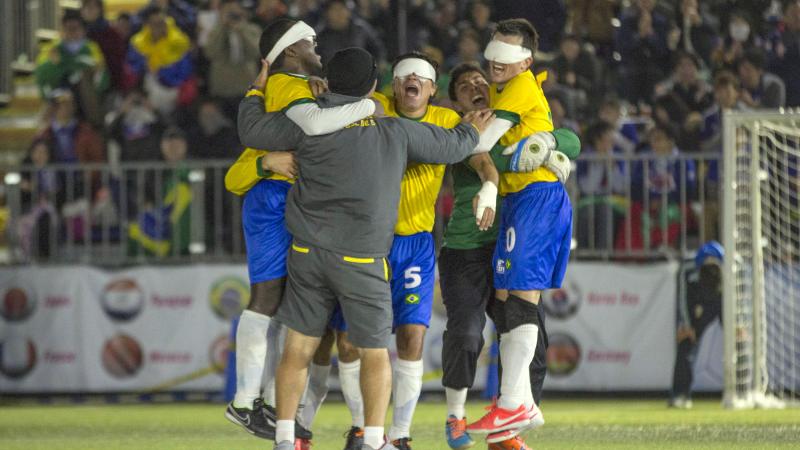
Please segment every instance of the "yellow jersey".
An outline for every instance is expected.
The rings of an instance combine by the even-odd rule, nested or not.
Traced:
[[[409,162],[401,182],[401,190],[395,234],[407,236],[421,232],[429,232],[433,230],[435,218],[435,206],[444,176],[446,165],[442,164],[425,164]],[[410,119],[446,128],[452,128],[458,125],[461,120],[460,116],[452,109],[429,105],[424,116],[418,119]],[[394,99],[375,92],[374,98],[382,103],[385,114],[392,117],[405,117],[395,107]]]
[[[500,92],[495,84],[490,85],[490,104],[497,117],[511,121],[515,125],[507,131],[499,141],[502,146],[507,146],[535,133],[542,131],[553,131],[552,115],[540,83],[547,77],[545,73],[536,78],[529,69],[510,80]],[[540,167],[532,172],[526,173],[501,173],[499,190],[501,195],[518,192],[531,183],[559,181],[556,175],[546,167]]]
[[[308,84],[307,77],[303,76],[284,73],[277,73],[270,76],[267,85],[265,100],[265,107],[267,112],[274,112],[287,109],[297,104],[313,102],[314,96]],[[225,177],[225,188],[236,195],[243,195],[248,191],[259,181],[263,179],[271,179],[292,182],[294,181],[278,174],[267,174],[262,170],[260,158],[267,154],[267,151],[250,148],[246,148],[241,154],[237,160],[228,170]],[[260,95],[255,91],[251,91],[246,95]]]

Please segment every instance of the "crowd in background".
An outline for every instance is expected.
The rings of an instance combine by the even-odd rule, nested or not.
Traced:
[[[736,0],[619,1],[615,0],[286,0],[153,0],[144,9],[107,18],[102,0],[83,0],[80,10],[66,10],[61,23],[61,38],[42,47],[34,76],[48,108],[25,162],[33,166],[21,183],[29,237],[50,229],[56,211],[69,218],[69,212],[91,210],[91,217],[110,217],[123,201],[130,225],[122,232],[148,253],[187,252],[188,241],[177,245],[174,233],[186,212],[187,175],[180,162],[195,159],[233,160],[240,151],[235,125],[237,102],[258,71],[260,31],[271,21],[284,16],[302,19],[318,31],[318,52],[325,63],[336,50],[355,45],[369,50],[381,62],[383,89],[391,89],[390,61],[403,50],[421,50],[440,64],[436,103],[447,106],[448,71],[460,62],[484,62],[482,52],[498,20],[520,16],[532,21],[541,36],[533,72],[548,71],[543,85],[556,127],[570,127],[582,137],[584,155],[652,154],[667,157],[721,151],[721,112],[726,109],[740,110],[800,106],[800,1]],[[666,159],[639,163],[578,161],[578,236],[581,246],[640,248],[674,243],[681,231],[674,224],[701,228],[706,239],[716,236],[718,166],[712,162]],[[97,174],[75,176],[49,171],[50,163],[107,163],[165,161],[157,188],[140,186],[132,180],[114,183]],[[405,41],[400,43],[397,16],[401,2],[407,9]],[[701,197],[708,198],[701,213],[686,205]],[[694,181],[700,177],[707,182],[700,188]],[[79,223],[71,233],[88,228]]]

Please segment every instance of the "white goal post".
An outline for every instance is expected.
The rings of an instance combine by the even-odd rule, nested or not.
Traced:
[[[772,111],[726,112],[723,118],[723,195],[722,242],[726,252],[723,275],[723,324],[725,340],[724,361],[724,405],[729,408],[779,408],[792,405],[797,406],[800,394],[800,110],[776,110]]]

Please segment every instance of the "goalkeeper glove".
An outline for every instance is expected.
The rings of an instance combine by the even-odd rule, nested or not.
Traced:
[[[497,185],[490,181],[485,181],[476,196],[478,197],[475,213],[476,219],[476,223],[480,226],[484,213],[487,208],[496,211],[496,202],[498,191]]]
[[[552,152],[549,158],[544,164],[545,167],[553,172],[561,183],[564,184],[569,177],[572,164],[568,157],[563,153],[557,150]]]
[[[512,172],[530,172],[540,167],[549,157],[552,151],[556,149],[557,143],[553,134],[549,132],[538,132],[516,143],[505,148],[503,155],[512,155],[511,159],[509,163],[509,167]]]

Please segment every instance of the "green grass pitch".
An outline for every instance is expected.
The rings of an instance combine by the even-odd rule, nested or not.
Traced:
[[[800,448],[800,409],[760,411],[726,411],[721,408],[718,401],[705,400],[695,401],[695,408],[687,411],[667,409],[664,401],[656,400],[546,400],[543,405],[547,425],[527,435],[526,441],[532,449],[653,449],[684,448],[689,449]],[[272,443],[250,436],[223,418],[224,405],[218,404],[138,404],[134,405],[93,405],[0,406],[0,449],[43,449],[54,450],[77,449],[272,449]],[[442,433],[445,408],[444,403],[420,403],[413,428],[414,450],[447,450]],[[343,403],[325,403],[315,424],[314,450],[341,450],[344,442],[342,435],[349,425],[349,414]],[[483,403],[471,402],[468,408],[470,418],[481,415]],[[473,448],[486,449],[485,443],[480,442]]]

